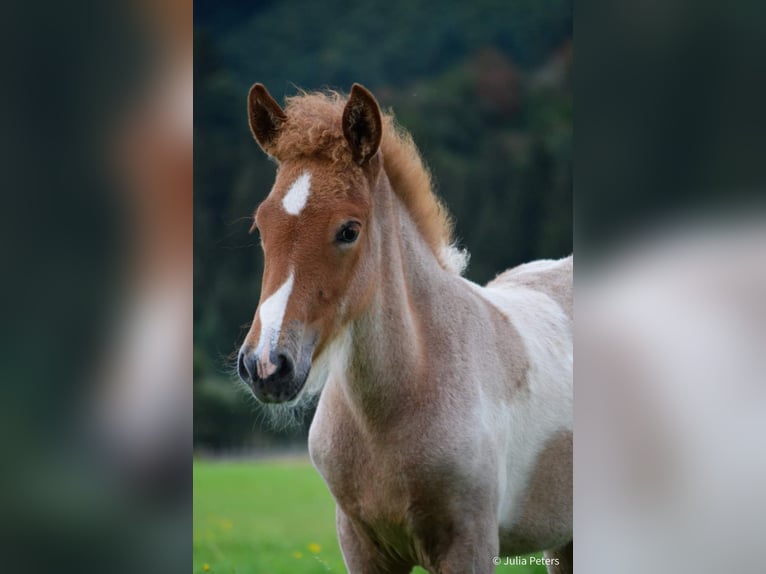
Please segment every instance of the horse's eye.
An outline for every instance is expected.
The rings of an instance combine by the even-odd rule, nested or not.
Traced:
[[[345,244],[350,244],[357,240],[360,230],[361,225],[357,222],[351,222],[344,224],[336,234],[336,241]]]

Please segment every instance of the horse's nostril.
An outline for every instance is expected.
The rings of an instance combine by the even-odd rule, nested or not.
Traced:
[[[243,351],[238,354],[238,374],[243,381],[248,384],[261,384],[266,383],[271,384],[288,382],[293,378],[295,370],[293,360],[289,354],[282,352],[278,353],[275,359],[274,370],[270,370],[263,373],[258,366],[258,359],[256,353]],[[268,373],[268,376],[261,376]]]
[[[293,371],[293,363],[291,359],[285,353],[280,353],[278,356],[278,365],[277,376],[280,380],[288,377],[292,375]]]
[[[251,370],[247,364],[246,353],[240,352],[238,356],[238,373],[241,379],[246,382],[251,382],[254,377],[254,370]]]

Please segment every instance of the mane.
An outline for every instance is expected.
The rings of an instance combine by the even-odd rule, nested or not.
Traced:
[[[431,176],[410,134],[396,123],[393,112],[382,112],[383,130],[380,148],[384,169],[394,191],[406,207],[424,239],[434,253],[443,268],[461,274],[467,265],[468,253],[457,248],[454,243],[452,218],[444,205],[435,193]],[[301,92],[297,95],[287,98],[285,110],[287,118],[274,149],[274,155],[281,160],[296,159],[304,157],[321,158],[342,169],[354,165],[350,149],[343,135],[341,120],[347,98],[338,92],[327,91],[323,92]]]

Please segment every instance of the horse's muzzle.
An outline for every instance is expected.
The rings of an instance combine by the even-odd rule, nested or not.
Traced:
[[[237,365],[239,376],[250,388],[257,399],[264,403],[283,403],[293,400],[301,391],[308,375],[307,370],[296,368],[296,362],[291,353],[284,349],[276,349],[272,352],[270,360],[273,368],[268,370],[258,365],[258,357],[256,352],[243,346],[240,350]]]

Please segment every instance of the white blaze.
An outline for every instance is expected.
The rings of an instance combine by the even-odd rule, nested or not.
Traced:
[[[290,272],[289,276],[285,282],[261,304],[259,312],[261,327],[259,341],[256,351],[258,362],[259,376],[264,379],[274,373],[277,367],[270,360],[271,351],[277,344],[284,316],[293,285],[294,274]]]
[[[310,183],[311,177],[309,172],[304,171],[291,186],[287,193],[284,197],[282,201],[283,208],[291,215],[298,215],[304,207],[307,201],[310,191]]]

